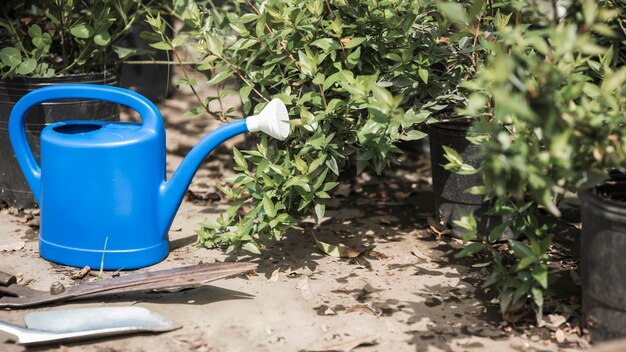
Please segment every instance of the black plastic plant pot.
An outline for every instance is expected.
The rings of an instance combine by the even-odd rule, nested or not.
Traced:
[[[583,311],[593,341],[601,341],[626,337],[626,182],[608,183],[590,190],[580,192],[582,229],[581,240],[581,274]]]
[[[167,98],[168,94],[172,92],[171,81],[172,70],[173,66],[169,66],[165,64],[150,63],[134,64],[122,63],[121,68],[121,86],[134,91],[144,96],[153,102],[158,102]],[[128,61],[141,61],[150,62],[151,60],[162,61],[167,61],[171,56],[166,51],[156,50],[149,46],[150,41],[141,38],[140,34],[144,31],[151,31],[150,26],[143,21],[135,24],[130,32],[117,43],[118,46],[154,51],[154,56],[142,55],[133,57]],[[166,31],[168,36],[172,37],[172,31],[168,28]],[[166,17],[166,21],[171,22],[171,18]]]
[[[35,200],[14,155],[9,136],[8,125],[10,114],[17,101],[27,93],[36,89],[51,85],[73,83],[83,83],[113,85],[118,85],[119,75],[116,69],[98,73],[79,74],[46,78],[32,78],[28,77],[0,80],[0,204],[4,203],[9,206],[20,208],[30,208],[35,206]],[[59,121],[68,120],[104,120],[115,121],[119,120],[119,107],[115,104],[91,100],[74,99],[48,102],[34,106],[29,112],[26,119],[26,128],[27,138],[35,157],[39,162],[40,143],[39,136],[43,128],[48,124]]]
[[[458,152],[463,158],[464,162],[476,168],[480,166],[482,159],[480,152],[480,147],[469,142],[467,137],[472,135],[470,119],[454,119],[443,122],[433,123],[428,126],[428,131],[430,142],[430,147],[432,178],[435,208],[441,221],[452,228],[452,235],[460,239],[468,232],[463,228],[455,225],[454,221],[459,219],[465,213],[473,212],[478,226],[478,234],[486,236],[496,226],[503,222],[502,216],[492,216],[484,214],[490,209],[489,203],[483,202],[482,196],[466,193],[467,189],[474,186],[479,186],[483,184],[481,174],[467,175],[459,175],[443,169],[448,162],[444,155],[443,145]],[[506,238],[511,238],[510,230],[506,229],[501,237]]]

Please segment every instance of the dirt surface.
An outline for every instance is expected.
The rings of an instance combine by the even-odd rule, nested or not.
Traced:
[[[437,236],[428,228],[427,219],[433,212],[427,164],[414,160],[380,178],[364,175],[341,186],[328,206],[327,218],[321,225],[307,218],[281,241],[272,243],[261,256],[227,256],[218,250],[194,249],[195,231],[204,219],[216,217],[225,207],[214,187],[216,180],[228,176],[232,165],[229,148],[244,139],[239,138],[220,148],[206,162],[196,176],[170,230],[171,253],[165,261],[140,272],[217,261],[251,261],[259,264],[257,275],[249,275],[218,281],[213,284],[177,293],[154,293],[123,295],[97,300],[36,309],[43,310],[83,307],[137,305],[151,309],[182,325],[182,329],[162,334],[145,334],[64,345],[45,346],[40,350],[79,351],[331,351],[411,351],[541,351],[574,350],[586,343],[575,334],[570,334],[558,345],[554,329],[533,327],[530,319],[515,325],[503,322],[490,292],[479,287],[488,269],[472,261],[453,259],[461,244],[457,240]],[[5,208],[0,214],[0,270],[17,274],[21,284],[46,291],[55,280],[71,286],[80,282],[69,277],[79,269],[51,264],[37,256],[37,211],[18,212]],[[170,173],[200,137],[215,126],[207,117],[183,117],[191,102],[187,96],[180,94],[161,104],[167,127],[168,169]],[[356,259],[340,259],[324,255],[316,246],[313,234],[321,241],[346,244],[363,253]],[[0,310],[0,320],[23,325],[23,316],[32,310]],[[23,347],[5,341],[0,346],[1,351],[22,351]],[[10,336],[0,332],[0,343]],[[91,274],[81,281],[93,279]]]

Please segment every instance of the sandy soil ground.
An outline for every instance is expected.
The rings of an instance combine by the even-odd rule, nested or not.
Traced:
[[[134,294],[36,309],[49,310],[90,306],[137,305],[151,309],[182,325],[181,329],[167,333],[139,335],[64,345],[45,346],[41,350],[80,351],[350,351],[354,346],[357,351],[540,351],[573,350],[585,345],[585,340],[571,333],[562,344],[557,344],[553,329],[535,327],[527,321],[516,325],[503,322],[489,292],[480,288],[480,283],[487,270],[474,262],[453,259],[460,245],[456,240],[436,236],[428,229],[427,218],[433,211],[428,177],[420,176],[415,170],[426,167],[418,163],[404,165],[386,175],[384,180],[364,175],[342,187],[336,199],[330,202],[326,221],[320,225],[305,220],[281,241],[272,243],[262,256],[227,256],[218,250],[194,249],[195,231],[202,220],[216,216],[225,208],[214,189],[216,180],[229,174],[231,153],[227,149],[239,139],[217,150],[202,167],[190,188],[191,192],[181,206],[170,232],[171,252],[166,260],[144,271],[217,261],[251,261],[259,264],[257,275],[249,275],[218,281],[213,284],[182,292]],[[81,281],[69,279],[74,269],[49,263],[38,256],[37,237],[37,212],[16,212],[6,208],[0,214],[0,270],[17,274],[21,283],[33,288],[47,290],[55,280],[71,286]],[[160,105],[164,113],[168,130],[168,170],[172,172],[183,156],[206,131],[214,127],[208,118],[182,116],[191,103],[180,94]],[[375,248],[355,259],[342,259],[326,256],[316,248],[312,234],[322,241],[347,244],[359,250]],[[0,310],[0,320],[23,325],[23,316],[32,310]],[[0,351],[20,351],[24,348],[7,341],[10,335],[0,334]]]

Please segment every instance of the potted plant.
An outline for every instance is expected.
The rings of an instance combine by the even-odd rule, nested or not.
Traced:
[[[418,128],[427,121],[436,105],[447,105],[461,76],[457,70],[449,70],[447,61],[451,54],[448,47],[440,43],[443,34],[436,18],[437,8],[415,2],[383,3],[375,4],[353,0],[304,2],[264,1],[240,2],[217,7],[206,13],[191,5],[178,13],[191,29],[173,39],[163,36],[161,41],[152,45],[176,51],[183,45],[192,45],[200,56],[196,69],[207,74],[207,84],[218,86],[216,96],[200,98],[194,112],[205,112],[220,120],[237,118],[232,110],[211,111],[207,104],[238,92],[224,88],[227,79],[238,81],[245,114],[254,114],[272,97],[278,97],[288,105],[295,131],[280,149],[272,149],[264,138],[254,150],[234,151],[238,174],[227,180],[221,191],[233,200],[227,213],[216,221],[204,223],[199,231],[198,243],[203,246],[224,248],[228,252],[241,248],[258,254],[264,238],[280,239],[284,231],[296,222],[296,217],[312,212],[321,220],[325,211],[325,201],[338,183],[338,175],[353,161],[358,173],[369,166],[379,173],[397,160],[399,141],[423,138],[425,134]],[[150,20],[156,32],[163,33],[164,26],[159,17]],[[197,82],[186,77],[184,81],[193,89]],[[245,205],[248,211],[242,214],[241,208]]]
[[[532,306],[540,321],[545,298],[551,278],[549,251],[555,229],[553,225],[542,220],[547,213],[556,218],[562,215],[558,204],[566,192],[581,192],[582,246],[581,260],[583,307],[591,327],[593,340],[622,336],[626,329],[626,311],[623,306],[626,285],[621,254],[626,250],[622,225],[614,222],[625,208],[620,201],[621,186],[608,185],[596,187],[609,177],[608,167],[624,169],[626,140],[622,132],[626,117],[625,67],[615,59],[615,49],[598,45],[613,36],[610,25],[618,15],[609,2],[584,1],[581,10],[571,9],[567,17],[555,20],[548,28],[535,29],[503,19],[496,24],[499,40],[488,47],[493,54],[474,82],[475,91],[468,99],[485,102],[492,113],[492,119],[483,119],[473,125],[476,130],[488,136],[478,141],[483,158],[479,170],[485,182],[480,191],[493,202],[491,213],[508,216],[503,226],[508,226],[516,237],[525,236],[525,241],[509,240],[505,250],[498,250],[493,243],[501,237],[503,227],[495,228],[483,241],[468,245],[459,255],[479,253],[492,257],[494,265],[491,275],[483,285],[497,285],[502,313],[519,311]],[[459,222],[470,231],[476,231],[475,222],[470,214]],[[467,104],[476,107],[475,113],[484,112],[485,104]]]
[[[117,62],[119,57],[126,57],[133,53],[132,49],[118,47],[112,44],[128,31],[147,8],[135,0],[115,0],[108,3],[94,0],[84,1],[63,0],[45,1],[38,0],[26,1],[8,0],[0,11],[0,89],[0,123],[6,127],[0,129],[0,148],[5,151],[12,150],[9,142],[7,125],[10,113],[17,100],[30,91],[48,85],[67,83],[89,83],[117,85],[119,80]],[[112,120],[120,118],[117,105],[102,102],[83,100],[44,103],[29,112],[27,123],[27,136],[37,158],[39,151],[39,135],[45,124],[64,119],[87,119]],[[2,152],[0,162],[3,166],[3,171],[0,175],[0,201],[19,208],[35,206],[34,199],[12,153]]]
[[[434,116],[434,122],[428,125],[427,131],[430,139],[431,164],[435,207],[439,221],[445,226],[450,227],[452,236],[459,238],[476,239],[475,234],[486,234],[503,223],[502,216],[490,214],[491,202],[485,199],[479,191],[483,181],[478,169],[483,159],[480,150],[479,142],[486,137],[472,127],[474,122],[481,118],[489,118],[489,111],[476,111],[476,107],[483,107],[485,103],[482,97],[474,96],[468,101],[468,84],[474,77],[490,53],[489,48],[490,43],[498,40],[497,28],[505,18],[514,17],[518,23],[531,23],[535,26],[546,27],[548,19],[542,8],[533,2],[487,1],[441,2],[437,5],[441,14],[440,24],[447,29],[448,34],[443,41],[450,49],[449,66],[459,71],[460,80],[456,82],[457,86],[455,103],[447,106],[436,106],[439,110]],[[469,213],[473,213],[473,218],[476,222],[476,233],[469,233],[459,221]],[[502,239],[510,238],[513,233],[506,227]]]

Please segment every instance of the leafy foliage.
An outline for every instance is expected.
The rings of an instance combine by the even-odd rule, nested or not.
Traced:
[[[146,8],[140,0],[108,0],[104,1],[88,0],[6,0],[0,11],[0,41],[2,48],[0,52],[0,73],[3,78],[17,76],[50,77],[56,75],[102,71],[112,60],[112,55],[115,51],[121,59],[134,53],[134,49],[115,47],[116,39],[127,33]]]
[[[270,148],[264,136],[255,150],[234,151],[238,174],[227,181],[222,190],[232,201],[226,215],[214,222],[206,222],[199,231],[198,244],[205,246],[220,246],[229,252],[241,248],[257,253],[262,237],[279,239],[287,228],[295,223],[297,216],[311,212],[321,219],[325,211],[324,200],[330,197],[329,193],[338,183],[338,175],[355,159],[357,173],[369,166],[378,172],[396,161],[400,151],[395,145],[398,141],[419,139],[426,135],[417,128],[437,112],[463,102],[465,97],[456,87],[470,73],[471,39],[460,45],[449,45],[447,28],[440,25],[437,9],[432,4],[415,1],[338,0],[280,1],[249,2],[244,0],[209,12],[202,11],[192,3],[176,2],[172,10],[192,28],[187,34],[179,34],[177,43],[165,37],[153,46],[173,47],[189,44],[202,56],[196,69],[207,74],[207,84],[218,85],[218,95],[200,100],[202,107],[197,112],[207,111],[221,120],[234,117],[232,111],[209,112],[208,104],[235,92],[223,88],[227,79],[234,78],[241,84],[240,94],[246,113],[258,112],[271,97],[278,97],[288,105],[294,130],[289,139],[277,149]],[[184,80],[192,88],[199,83],[192,80]],[[245,215],[241,211],[243,206],[249,210]]]
[[[484,158],[479,170],[486,181],[481,191],[494,203],[491,213],[501,215],[508,220],[485,235],[480,249],[478,244],[472,244],[476,250],[464,250],[467,254],[483,252],[493,257],[495,269],[483,285],[498,285],[502,312],[514,311],[522,307],[530,300],[540,318],[545,294],[549,282],[548,251],[552,242],[553,227],[543,220],[542,213],[547,212],[560,217],[558,202],[565,193],[596,185],[606,177],[608,167],[624,168],[626,137],[622,132],[626,117],[626,68],[616,60],[614,47],[602,47],[598,43],[614,43],[618,35],[611,30],[619,19],[617,10],[597,5],[595,1],[584,1],[580,10],[550,24],[544,28],[532,28],[522,23],[512,23],[510,15],[498,12],[494,20],[498,39],[485,45],[492,54],[487,65],[470,85],[474,89],[464,114],[490,114],[475,124],[476,129],[487,137],[472,141],[480,145]],[[509,252],[501,253],[492,244],[498,240],[507,226],[519,240],[509,240]],[[472,216],[468,215],[462,222],[472,229]],[[513,255],[513,262],[508,261],[509,253]]]

